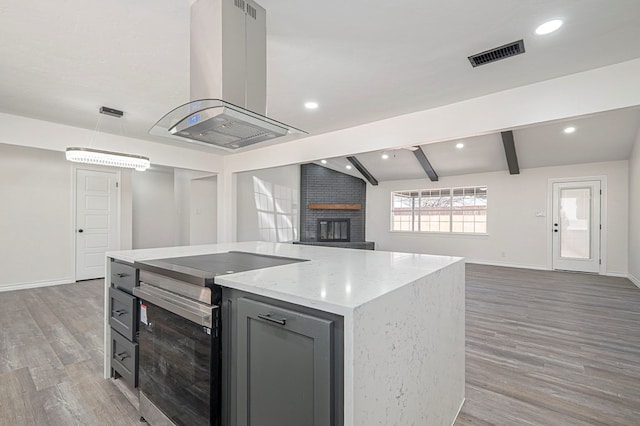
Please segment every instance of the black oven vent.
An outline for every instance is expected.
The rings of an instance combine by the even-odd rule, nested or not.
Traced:
[[[322,242],[350,242],[350,219],[317,219],[317,241]]]

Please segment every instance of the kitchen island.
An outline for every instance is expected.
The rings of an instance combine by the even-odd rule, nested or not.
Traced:
[[[393,252],[369,251],[259,242],[221,244],[109,252],[106,257],[130,263],[154,259],[221,253],[232,250],[310,260],[305,262],[224,275],[216,278],[216,283],[224,287],[340,316],[344,323],[343,390],[344,425],[449,425],[453,423],[464,400],[465,371],[464,298],[464,260],[460,258]],[[105,280],[105,379],[111,376],[111,329],[109,325],[109,280]],[[107,277],[111,276],[111,262],[107,262]]]

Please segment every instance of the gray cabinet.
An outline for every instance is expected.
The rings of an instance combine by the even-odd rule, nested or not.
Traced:
[[[280,426],[284,425],[339,426],[343,425],[343,318],[332,314],[235,290],[223,289],[223,345],[227,348],[223,353],[223,368],[225,380],[223,394],[229,395],[222,405],[229,410],[223,417],[223,424],[236,426]]]
[[[111,362],[113,370],[131,387],[134,388],[138,386],[138,362],[139,357],[138,344],[130,341],[112,329],[111,338]]]
[[[119,261],[111,260],[110,264],[111,276],[110,274],[111,287],[109,291],[109,321],[111,328],[111,361],[112,377],[121,378],[132,388],[138,387],[138,319],[138,313],[137,299],[132,293],[133,288],[137,285],[139,271],[130,264]]]
[[[109,293],[110,295],[110,324],[112,329],[115,330],[132,342],[136,340],[137,320],[137,301],[136,297],[111,286]]]
[[[111,283],[113,287],[118,288],[128,293],[132,293],[137,281],[137,270],[132,265],[122,262],[113,260],[111,263]]]
[[[238,425],[267,426],[296,425],[331,425],[331,332],[332,322],[327,320],[243,298],[238,301]]]

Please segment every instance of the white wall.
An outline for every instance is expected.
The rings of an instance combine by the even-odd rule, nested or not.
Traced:
[[[174,241],[176,245],[190,245],[216,242],[217,216],[217,179],[209,173],[190,170],[174,169],[174,203],[176,215],[176,223]],[[197,179],[203,181],[194,184]]]
[[[629,257],[629,278],[640,288],[640,132],[639,130],[631,155],[629,162]]]
[[[66,160],[63,152],[0,143],[0,271],[0,290],[6,290],[71,282],[75,282],[75,260],[74,241],[75,233],[74,176],[77,165]],[[119,209],[120,249],[170,246],[178,244],[174,237],[177,220],[173,173],[141,172],[119,169],[120,175]],[[216,198],[215,179],[206,179],[212,173],[181,170],[186,190],[187,208],[194,204],[200,213],[193,221],[187,216],[186,244],[215,242],[216,216]],[[114,169],[83,165],[82,168],[111,171]],[[199,181],[192,190],[194,179]],[[207,224],[204,216],[212,218]]]
[[[216,231],[217,225],[217,178],[209,173],[190,170],[167,168],[159,168],[155,170],[151,169],[143,173],[134,173],[133,190],[133,236],[134,248],[149,248],[213,243],[217,241]]]
[[[300,183],[300,166],[293,165],[237,174],[237,241],[262,241],[285,242],[299,239],[299,205]],[[293,219],[292,224],[277,223],[275,210],[290,214]],[[259,219],[258,203],[264,203],[263,216]],[[265,222],[273,219],[274,228],[266,227]]]
[[[0,209],[0,290],[31,286],[73,282],[75,278],[74,224],[73,181],[76,166],[66,160],[61,152],[0,144],[0,199],[2,203]],[[131,249],[131,172],[122,170],[120,184],[120,249]]]
[[[190,244],[190,217],[190,175],[188,170],[176,169],[174,172],[174,210],[175,216],[174,239],[175,245],[181,246]]]
[[[163,169],[151,170],[133,174],[133,245],[133,249],[174,246],[174,233],[176,216],[174,206],[174,182],[173,169]]]
[[[217,243],[217,178],[215,175],[191,180],[190,237],[190,245]]]
[[[607,273],[627,275],[628,217],[628,161],[613,162],[529,169],[522,169],[520,175],[509,175],[507,171],[441,178],[439,182],[431,182],[427,179],[383,182],[377,187],[367,186],[367,241],[376,241],[376,249],[409,252],[462,256],[469,261],[534,268],[549,268],[548,255],[550,251],[550,227],[547,217],[536,217],[535,213],[541,211],[548,217],[548,179],[597,176],[606,176],[608,187],[606,197],[608,215],[607,219],[606,268]],[[396,190],[431,188],[443,188],[455,186],[471,186],[486,185],[488,189],[488,235],[465,235],[425,234],[390,232],[390,192]]]

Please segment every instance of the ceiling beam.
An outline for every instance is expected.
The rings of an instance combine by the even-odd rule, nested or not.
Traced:
[[[420,163],[425,172],[432,182],[438,181],[438,176],[428,160],[422,148],[418,146],[413,152],[415,156]]]
[[[376,186],[378,185],[378,181],[376,179],[355,156],[348,156],[347,159],[367,180],[372,185]]]
[[[502,139],[509,170],[510,175],[519,174],[519,168],[515,145],[513,133],[512,131],[508,131],[504,132],[501,132]]]

